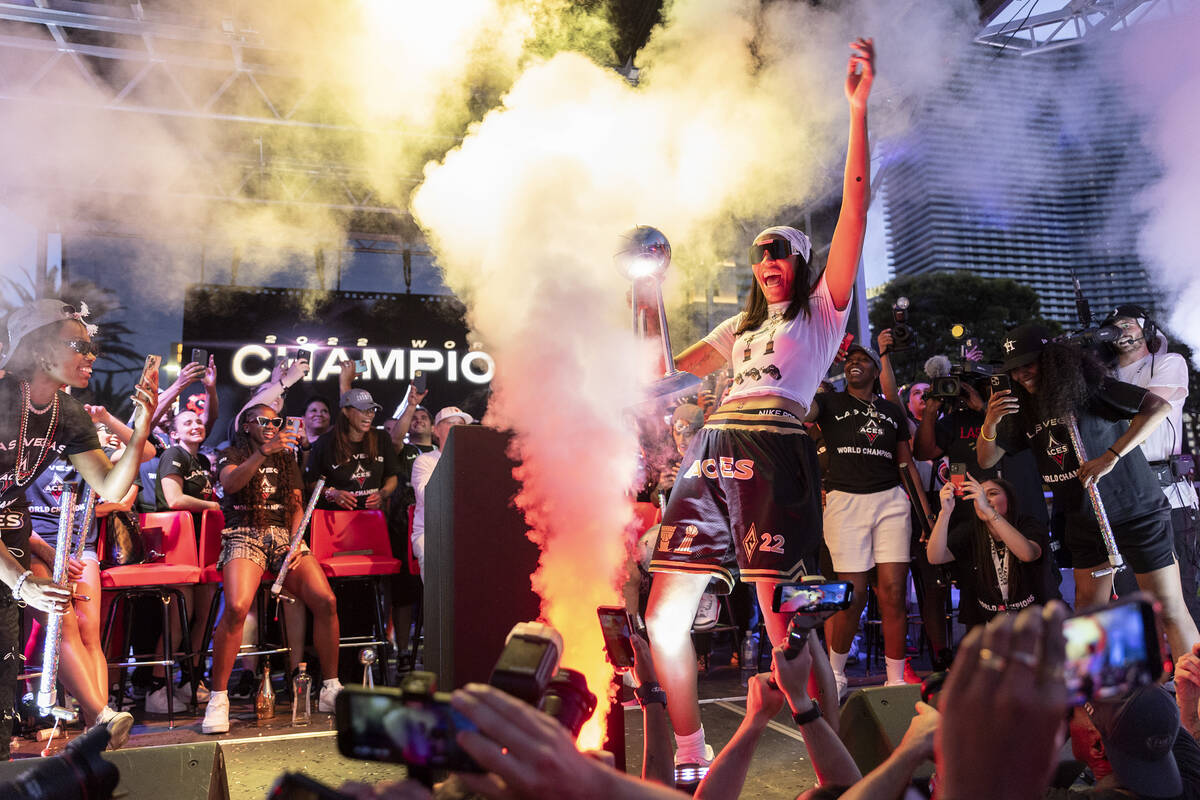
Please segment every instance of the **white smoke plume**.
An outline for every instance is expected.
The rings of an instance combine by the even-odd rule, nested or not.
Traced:
[[[1200,140],[1200,52],[1194,45],[1200,33],[1200,10],[1180,8],[1177,14],[1164,22],[1137,26],[1126,33],[1122,63],[1130,101],[1147,116],[1146,143],[1160,161],[1162,173],[1138,198],[1146,217],[1139,239],[1140,252],[1153,279],[1158,278],[1163,296],[1167,298],[1171,312],[1168,324],[1196,351],[1200,352],[1200,269],[1196,256],[1195,227],[1200,215],[1200,162],[1195,155],[1195,143]]]
[[[654,352],[633,340],[624,298],[628,286],[610,263],[619,233],[637,223],[657,226],[672,240],[676,255],[697,264],[726,255],[728,246],[748,243],[730,219],[768,220],[782,209],[814,199],[840,185],[848,116],[842,88],[851,38],[875,35],[880,72],[873,124],[900,126],[911,98],[941,81],[941,41],[963,37],[966,4],[862,3],[832,13],[801,4],[762,5],[748,0],[692,0],[672,3],[638,63],[642,71],[638,88],[579,55],[564,52],[524,70],[502,102],[439,164],[430,165],[412,203],[419,222],[429,234],[448,284],[468,305],[471,323],[497,360],[498,372],[487,421],[515,431],[523,488],[518,501],[544,554],[534,585],[544,599],[543,612],[566,638],[565,665],[584,671],[594,689],[608,682],[594,606],[616,600],[628,542],[621,536],[631,515],[626,492],[633,479],[637,443],[620,410],[637,400]]]

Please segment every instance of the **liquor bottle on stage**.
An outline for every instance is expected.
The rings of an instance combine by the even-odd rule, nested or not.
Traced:
[[[275,694],[272,687],[269,665],[266,665],[255,703],[256,718],[260,723],[266,720],[273,719],[275,714]]]
[[[292,726],[305,726],[311,723],[311,678],[306,671],[306,662],[300,662],[299,671],[293,682],[293,697]]]

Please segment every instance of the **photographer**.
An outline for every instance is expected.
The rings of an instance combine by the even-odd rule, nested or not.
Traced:
[[[1120,336],[1111,344],[1117,355],[1115,378],[1146,389],[1170,403],[1170,411],[1165,421],[1150,432],[1140,446],[1171,508],[1171,523],[1175,551],[1178,558],[1183,594],[1194,622],[1200,625],[1200,600],[1197,596],[1200,553],[1196,542],[1200,516],[1190,460],[1180,458],[1183,441],[1182,412],[1189,392],[1189,371],[1185,357],[1167,351],[1167,339],[1143,307],[1130,304],[1116,307],[1103,324],[1119,328]]]
[[[1046,525],[1029,516],[1020,516],[1015,491],[1010,483],[999,478],[978,482],[968,475],[963,484],[962,497],[973,502],[974,518],[952,526],[952,513],[956,505],[957,490],[953,483],[946,483],[940,491],[941,509],[927,545],[928,560],[934,564],[959,563],[961,582],[960,621],[969,628],[988,621],[997,614],[1044,602],[1041,560],[1048,548]]]
[[[1119,550],[1135,574],[1139,585],[1158,599],[1173,655],[1187,653],[1200,637],[1183,600],[1178,567],[1172,550],[1169,508],[1156,479],[1138,446],[1169,413],[1170,405],[1153,393],[1109,377],[1091,352],[1074,344],[1053,341],[1048,329],[1028,324],[1009,333],[1003,344],[1006,357],[1003,367],[1015,384],[1012,390],[993,393],[976,445],[981,466],[992,467],[1005,453],[1033,449],[1044,482],[1052,488],[1057,506],[1066,511],[1065,543],[1075,563],[1076,604],[1079,608],[1107,603],[1112,593],[1112,573],[1096,576],[1092,573],[1108,565],[1108,556],[1091,502],[1084,487],[1097,483]],[[1069,425],[1075,420],[1089,461],[1081,463],[1071,444]]]

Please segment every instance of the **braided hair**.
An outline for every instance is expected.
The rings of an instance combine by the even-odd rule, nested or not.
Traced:
[[[288,463],[295,458],[286,448],[266,456],[262,466],[275,466],[278,477],[278,490],[282,491],[288,514],[293,513],[300,507],[294,492],[302,487],[294,481],[293,464]],[[258,481],[252,479],[240,490],[232,495],[233,502],[248,509],[249,526],[259,531],[267,526],[267,515]],[[274,410],[265,404],[258,404],[245,409],[230,448],[239,462],[243,462],[259,448],[245,428],[248,422],[264,410]]]

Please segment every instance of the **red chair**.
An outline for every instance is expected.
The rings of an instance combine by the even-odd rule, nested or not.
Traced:
[[[339,647],[355,647],[376,646],[379,655],[380,674],[386,683],[388,673],[387,662],[391,650],[387,636],[387,621],[386,594],[383,583],[387,576],[398,573],[403,565],[393,555],[385,515],[381,510],[316,510],[313,515],[311,526],[311,550],[330,582],[363,581],[374,585],[372,594],[375,619],[370,636],[342,636]]]
[[[157,597],[161,602],[163,630],[161,660],[142,661],[143,655],[133,654],[133,660],[120,661],[120,686],[117,698],[117,711],[123,705],[128,666],[159,665],[164,666],[168,687],[173,685],[173,668],[178,666],[180,657],[184,658],[194,687],[195,677],[191,654],[185,651],[178,653],[173,652],[169,607],[174,601],[185,647],[189,646],[190,640],[187,605],[180,587],[198,584],[200,576],[193,516],[187,510],[140,514],[141,530],[162,529],[162,561],[107,568],[101,571],[101,589],[115,593],[105,623],[102,638],[107,651],[119,601],[145,595]],[[132,604],[124,602],[125,611],[122,656],[127,659],[132,628]],[[167,691],[168,727],[173,727],[174,693]]]

